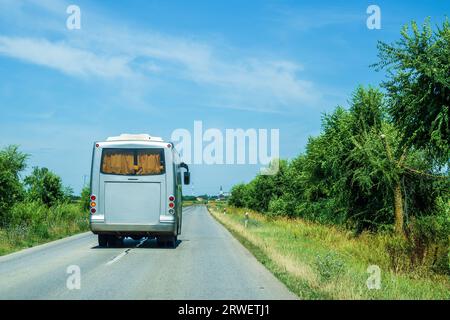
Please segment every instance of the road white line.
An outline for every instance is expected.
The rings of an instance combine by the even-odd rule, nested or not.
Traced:
[[[133,248],[129,248],[106,263],[106,265],[110,265],[116,262],[129,253],[129,251]],[[141,246],[147,239],[145,237],[140,243],[135,246],[135,248],[137,248]]]
[[[136,248],[140,247],[142,244],[148,240],[147,238],[143,238],[139,244],[135,246],[137,247]]]
[[[121,259],[121,258],[127,254],[130,249],[127,249],[127,250],[123,252],[111,260],[106,263],[106,265],[110,265],[116,262]]]

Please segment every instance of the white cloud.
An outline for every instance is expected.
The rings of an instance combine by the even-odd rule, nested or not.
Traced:
[[[108,57],[101,57],[91,52],[72,47],[62,42],[50,42],[44,39],[38,39],[0,36],[0,53],[12,57],[32,63],[56,69],[70,75],[81,76],[94,76],[107,77],[128,76],[132,73],[127,65],[128,61],[126,58],[120,56]]]
[[[322,95],[313,83],[300,77],[303,67],[296,62],[283,59],[252,56],[242,57],[234,48],[221,46],[209,41],[177,37],[148,30],[125,29],[123,20],[119,29],[114,21],[109,21],[101,16],[96,16],[92,9],[89,12],[91,24],[81,28],[90,28],[80,33],[54,30],[64,41],[53,42],[42,38],[0,36],[0,53],[21,60],[55,69],[72,76],[111,78],[137,76],[141,83],[147,79],[166,81],[166,85],[173,85],[173,80],[197,84],[205,88],[198,92],[199,100],[203,99],[205,104],[251,110],[274,111],[290,110],[306,105],[315,105]],[[64,6],[58,0],[47,0],[40,10],[47,10],[48,15],[47,20],[60,19],[52,8]],[[137,96],[140,89],[146,87],[141,84],[136,91]],[[38,6],[40,2],[34,2],[33,6]],[[27,19],[28,23],[33,23],[33,19]]]

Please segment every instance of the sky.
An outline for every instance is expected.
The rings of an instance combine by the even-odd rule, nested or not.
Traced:
[[[0,148],[13,144],[29,155],[27,173],[35,166],[46,167],[61,176],[64,183],[78,193],[89,180],[92,144],[123,133],[148,133],[169,140],[173,131],[181,128],[193,131],[195,121],[202,121],[204,130],[214,127],[225,134],[225,129],[279,129],[279,150],[281,158],[291,159],[303,152],[309,137],[319,134],[322,115],[341,105],[345,107],[352,92],[358,85],[378,85],[385,77],[384,72],[376,72],[370,65],[377,62],[377,41],[392,42],[398,39],[401,27],[413,20],[421,23],[429,16],[433,25],[440,24],[450,12],[450,0],[414,1],[268,1],[258,0],[236,1],[165,1],[143,0],[124,1],[0,0]],[[261,166],[248,164],[220,165],[191,165],[192,185],[184,189],[185,194],[217,194],[221,185],[226,192],[236,183],[249,182],[258,172]],[[381,13],[381,29],[369,29],[365,23],[370,15],[366,11],[369,5],[378,5]],[[80,29],[67,29],[67,7],[73,4],[80,8]]]

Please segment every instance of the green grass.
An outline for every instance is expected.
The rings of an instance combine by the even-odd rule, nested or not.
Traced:
[[[4,255],[16,251],[62,238],[81,232],[87,231],[89,227],[88,213],[81,210],[79,203],[61,204],[48,208],[41,204],[33,202],[17,203],[12,209],[9,215],[9,221],[7,226],[0,228],[0,255]]]
[[[450,281],[448,277],[418,270],[414,272],[394,272],[391,265],[391,260],[384,247],[390,240],[388,235],[366,233],[356,237],[350,232],[344,229],[312,223],[299,219],[271,218],[249,210],[228,208],[225,215],[222,208],[210,203],[209,208],[212,215],[221,223],[245,246],[277,277],[293,292],[303,299],[450,299]],[[369,276],[367,269],[369,265],[377,265],[381,270],[381,289],[368,289],[366,283]],[[244,225],[244,211],[249,211],[250,218],[246,229]]]

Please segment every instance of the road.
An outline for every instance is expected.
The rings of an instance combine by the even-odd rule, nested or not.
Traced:
[[[81,234],[8,255],[0,258],[0,299],[187,299],[297,299],[294,295],[253,257],[229,232],[209,215],[205,206],[195,206],[184,209],[183,228],[176,248],[158,248],[155,240],[137,241],[126,239],[122,248],[98,248],[97,237],[90,232]],[[80,272],[80,288],[68,290],[67,279],[74,280],[73,274],[68,272],[67,267],[77,265]]]

